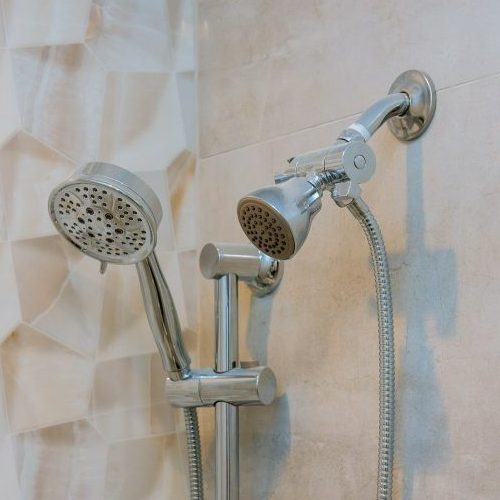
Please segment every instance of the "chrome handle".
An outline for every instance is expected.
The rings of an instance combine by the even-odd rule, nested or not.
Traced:
[[[147,258],[136,264],[145,308],[149,324],[156,342],[166,374],[172,380],[180,380],[189,376],[190,370],[190,359],[185,348],[180,325],[174,301],[158,261],[156,254],[152,252]]]

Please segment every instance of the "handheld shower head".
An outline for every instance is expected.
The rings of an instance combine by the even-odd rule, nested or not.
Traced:
[[[238,218],[241,226],[246,235],[255,246],[264,253],[272,257],[283,260],[288,259],[295,255],[304,242],[308,234],[312,220],[321,207],[321,201],[322,191],[303,177],[295,177],[279,184],[259,189],[249,194],[240,200],[237,208]]]
[[[60,233],[82,252],[106,264],[136,264],[147,316],[167,375],[174,380],[188,376],[190,360],[185,349],[175,304],[154,251],[157,239],[157,229],[162,217],[161,204],[153,190],[138,177],[125,169],[106,163],[90,163],[53,190],[49,198],[49,212],[53,222]]]
[[[103,262],[118,264],[132,264],[144,260],[153,250],[156,243],[157,228],[162,218],[161,204],[152,189],[134,174],[117,166],[105,163],[89,163],[70,178],[55,188],[49,198],[49,212],[54,224],[60,233],[84,253]]]

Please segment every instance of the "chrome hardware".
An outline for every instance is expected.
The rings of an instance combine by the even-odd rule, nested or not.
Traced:
[[[276,393],[276,379],[271,369],[259,365],[258,367],[238,368],[220,373],[211,369],[197,370],[192,370],[190,378],[179,381],[166,380],[166,389],[171,405],[178,407],[204,407],[213,406],[217,403],[229,403],[236,406],[253,405],[269,405],[274,401]]]

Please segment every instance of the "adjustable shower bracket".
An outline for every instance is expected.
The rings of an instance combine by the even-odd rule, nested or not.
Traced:
[[[276,379],[272,370],[256,361],[240,362],[238,342],[238,284],[240,280],[248,284],[253,293],[258,296],[263,296],[273,292],[279,286],[283,273],[283,263],[266,255],[250,245],[218,244],[209,243],[204,246],[200,255],[200,269],[205,278],[215,280],[215,332],[216,336],[215,357],[215,365],[213,369],[193,369],[188,377],[181,380],[166,379],[166,392],[168,399],[173,406],[186,408],[201,407],[215,407],[216,423],[215,427],[216,455],[216,500],[239,500],[239,406],[252,405],[269,405],[274,401],[276,393]]]

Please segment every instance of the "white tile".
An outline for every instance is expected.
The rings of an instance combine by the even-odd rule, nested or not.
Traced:
[[[105,479],[107,455],[107,447],[96,431],[85,420],[42,429],[14,436],[14,445],[18,474],[23,500],[42,500],[67,499],[83,500],[103,498]]]
[[[57,236],[40,238],[18,241],[11,244],[14,269],[17,281],[22,315],[25,321],[30,322],[34,320],[51,306],[59,295],[69,275],[69,267],[67,250],[71,250],[68,243],[61,237]]]
[[[69,44],[83,42],[89,19],[91,0],[3,0],[4,19],[8,43],[9,47],[26,47]]]
[[[99,342],[101,327],[101,316],[103,305],[103,286],[104,278],[99,272],[99,263],[93,259],[85,257],[78,262],[71,270],[58,295],[47,310],[41,313],[32,324],[54,339],[82,354],[91,356],[95,354]]]
[[[181,108],[175,77],[166,74],[136,73],[111,73],[108,77],[99,156],[102,160],[114,163],[135,172],[142,171],[162,170],[175,160],[187,147]]]
[[[100,131],[105,83],[105,72],[89,51],[82,45],[69,45],[30,49],[19,49],[11,51],[15,82],[19,103],[23,127],[38,139],[73,159],[78,163],[83,164],[96,158]]]
[[[53,234],[57,232],[49,217],[48,210],[44,210],[50,193],[53,188],[71,174],[76,167],[71,161],[45,146],[22,131],[0,150],[0,176],[4,193],[3,197],[6,215],[8,236],[10,240],[23,239]]]
[[[172,34],[173,65],[176,71],[192,71],[196,70],[195,27],[196,18],[195,14],[196,4],[193,0],[167,0],[168,12]]]
[[[0,106],[1,110],[0,119],[0,146],[6,143],[11,138],[12,138],[21,127],[21,120],[16,97],[16,89],[13,70],[12,66],[11,55],[6,49],[0,49]]]
[[[108,266],[104,278],[104,291],[102,314],[101,333],[98,354],[98,360],[107,360],[155,352],[156,346],[147,319],[143,302],[137,271],[134,265],[124,266]]]
[[[92,361],[83,357],[53,341],[26,325],[20,325],[1,346],[1,357],[4,373],[4,378],[8,415],[11,429],[16,432],[32,429],[84,417],[88,411],[93,365]]]
[[[166,498],[184,498],[186,494],[183,477],[179,472],[181,470],[178,456],[176,436],[168,436],[137,440],[114,444],[110,447],[105,496],[105,498],[115,500],[134,500],[138,498],[150,500],[162,500]]]
[[[194,155],[188,152],[184,152],[168,169],[168,178],[170,189],[170,202],[172,214],[172,220],[175,232],[176,249],[192,249],[196,247],[197,241],[197,224],[198,202],[197,198],[198,190],[198,185],[196,173],[196,159]]]
[[[19,485],[16,469],[16,464],[12,446],[12,441],[11,437],[0,438],[0,467],[2,482],[2,495],[9,500],[21,500],[21,491]]]
[[[169,70],[171,65],[170,44],[170,36],[164,0],[150,0],[146,3],[139,0],[96,0],[93,4],[92,20],[87,35],[87,45],[107,69],[111,71],[138,72],[163,72]]]
[[[2,313],[0,316],[0,342],[10,334],[21,321],[21,312],[19,300],[19,293],[15,275],[10,244],[6,243],[0,243],[0,265],[2,280],[2,285],[0,288],[0,301]]]

